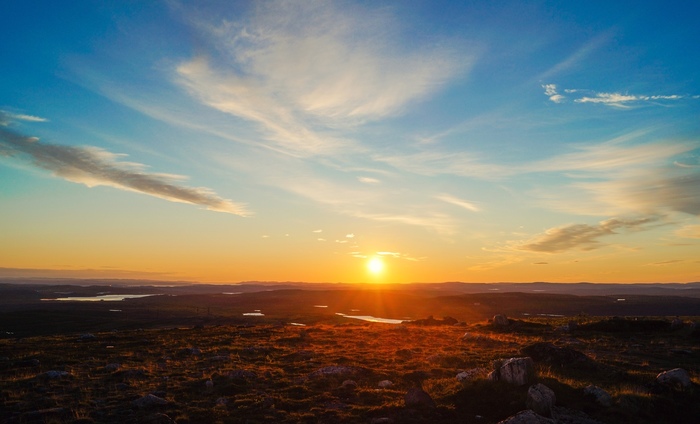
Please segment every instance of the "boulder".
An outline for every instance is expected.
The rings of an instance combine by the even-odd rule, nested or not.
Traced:
[[[51,370],[42,374],[43,377],[50,379],[58,379],[72,376],[69,372],[56,370]]]
[[[575,365],[593,365],[593,361],[580,351],[567,347],[559,347],[547,342],[539,342],[527,346],[521,349],[521,353],[530,357],[536,362],[543,362],[550,365],[557,365],[559,366],[577,364]]]
[[[504,315],[499,314],[494,316],[492,321],[495,326],[503,327],[504,326],[508,326],[510,323],[509,319]]]
[[[309,374],[309,377],[314,378],[326,377],[331,376],[344,376],[356,374],[359,371],[355,368],[346,366],[328,366],[319,369]]]
[[[532,386],[528,389],[527,396],[526,405],[528,409],[532,410],[538,414],[547,417],[552,417],[552,410],[556,402],[556,398],[553,391],[545,385],[539,383]]]
[[[409,389],[404,398],[406,407],[412,408],[425,409],[431,409],[436,407],[434,400],[422,388],[414,387]]]
[[[522,357],[520,358],[511,358],[504,361],[496,361],[494,364],[494,369],[488,376],[489,380],[494,381],[503,381],[517,386],[521,386],[529,383],[533,381],[535,377],[534,363],[530,357]]]
[[[612,398],[610,394],[606,391],[599,387],[592,385],[588,385],[584,390],[584,395],[592,399],[601,406],[608,407],[612,406]]]
[[[481,376],[485,374],[485,370],[481,368],[475,368],[465,371],[461,372],[456,375],[456,379],[461,382],[465,382],[472,381]]]
[[[133,401],[132,403],[135,407],[140,408],[147,408],[157,406],[167,405],[168,401],[152,394],[147,395]]]
[[[113,372],[119,370],[121,367],[122,366],[118,363],[110,363],[105,366],[105,370],[109,372]]]
[[[674,390],[686,390],[692,386],[692,382],[688,373],[686,370],[680,368],[676,368],[671,370],[663,372],[657,375],[656,380],[657,383],[662,386]]]
[[[356,389],[358,386],[358,384],[353,380],[346,380],[342,382],[341,387],[345,389],[352,390]]]
[[[388,380],[383,380],[378,383],[378,387],[382,389],[385,389],[390,388],[394,385],[392,381]]]
[[[556,422],[554,420],[541,416],[530,410],[525,410],[518,413],[499,422],[498,424],[553,424]]]

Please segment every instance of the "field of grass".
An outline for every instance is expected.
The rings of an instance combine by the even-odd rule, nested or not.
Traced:
[[[522,349],[542,341],[581,352],[589,358],[585,363],[536,362],[537,379],[555,391],[558,407],[575,410],[603,423],[695,423],[700,415],[700,342],[686,317],[684,327],[672,329],[670,320],[578,318],[579,327],[569,333],[556,328],[569,319],[533,318],[499,328],[485,320],[450,326],[393,325],[334,319],[301,326],[285,323],[249,323],[103,331],[85,335],[80,333],[1,339],[0,344],[0,421],[10,423],[38,422],[45,423],[161,423],[299,423],[495,423],[525,408],[527,386],[517,387],[485,379],[495,359],[523,356]],[[654,390],[654,379],[659,372],[678,367],[688,370],[695,387],[681,392]],[[407,407],[403,398],[410,387],[421,386],[435,402],[437,407]],[[606,408],[585,397],[582,390],[591,383],[611,393],[613,405]],[[148,395],[155,395],[163,404],[141,405],[138,401]],[[458,382],[456,374],[470,369],[474,379]],[[391,380],[392,386],[379,388],[380,381]]]

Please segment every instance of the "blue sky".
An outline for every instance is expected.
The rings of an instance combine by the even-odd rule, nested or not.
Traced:
[[[5,58],[0,89],[0,275],[140,277],[210,281],[274,280],[335,281],[697,281],[700,247],[700,90],[698,83],[700,29],[693,20],[693,3],[669,5],[659,2],[409,2],[72,2],[65,4],[38,1],[10,4],[0,19],[0,53]],[[367,275],[365,263],[376,256],[386,264],[382,274]]]

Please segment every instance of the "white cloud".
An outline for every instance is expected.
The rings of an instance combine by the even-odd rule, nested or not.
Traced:
[[[0,110],[0,126],[7,126],[13,121],[39,122],[47,122],[48,119],[37,116],[30,115],[24,114],[17,114],[2,110]]]
[[[0,128],[0,146],[6,154],[12,157],[24,158],[32,162],[35,166],[50,171],[55,175],[69,181],[83,184],[89,187],[100,186],[109,186],[123,190],[138,192],[171,201],[200,205],[210,210],[244,216],[249,214],[245,206],[220,197],[210,189],[201,187],[185,187],[179,182],[187,178],[177,175],[144,172],[145,165],[119,160],[126,155],[115,154],[96,147],[81,147],[42,143],[35,138],[22,136]]]
[[[356,236],[352,233],[349,233],[348,235],[347,233],[345,237],[348,238],[353,238]]]
[[[351,8],[324,2],[269,2],[258,5],[250,15],[237,18],[235,22],[222,20],[218,16],[207,21],[200,18],[191,18],[192,25],[214,44],[212,51],[224,52],[216,62],[200,57],[181,63],[177,68],[177,82],[202,103],[221,111],[260,124],[267,140],[297,155],[327,154],[346,142],[332,137],[333,129],[400,113],[407,104],[426,97],[441,87],[443,83],[470,66],[473,59],[467,54],[456,55],[435,43],[429,46],[413,45],[409,50],[400,46],[401,30],[397,21],[384,10],[366,10],[359,6]]]
[[[564,101],[565,97],[557,92],[557,86],[554,84],[545,84],[541,86],[545,89],[545,95],[547,95],[552,102],[556,103],[560,103]]]
[[[380,180],[370,177],[358,177],[358,180],[363,183],[368,184],[376,184],[380,183]]]
[[[441,194],[434,197],[437,199],[458,206],[473,212],[479,212],[480,208],[471,202],[464,200],[448,194]]]

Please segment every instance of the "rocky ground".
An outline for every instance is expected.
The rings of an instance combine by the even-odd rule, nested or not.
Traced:
[[[0,340],[0,421],[10,423],[38,422],[43,423],[260,423],[267,422],[290,423],[553,423],[695,423],[700,415],[700,339],[690,319],[579,319],[570,322],[540,319],[522,321],[494,316],[494,320],[463,324],[454,320],[426,319],[417,324],[392,325],[361,322],[302,326],[286,323],[206,326],[144,330],[116,331]]]

